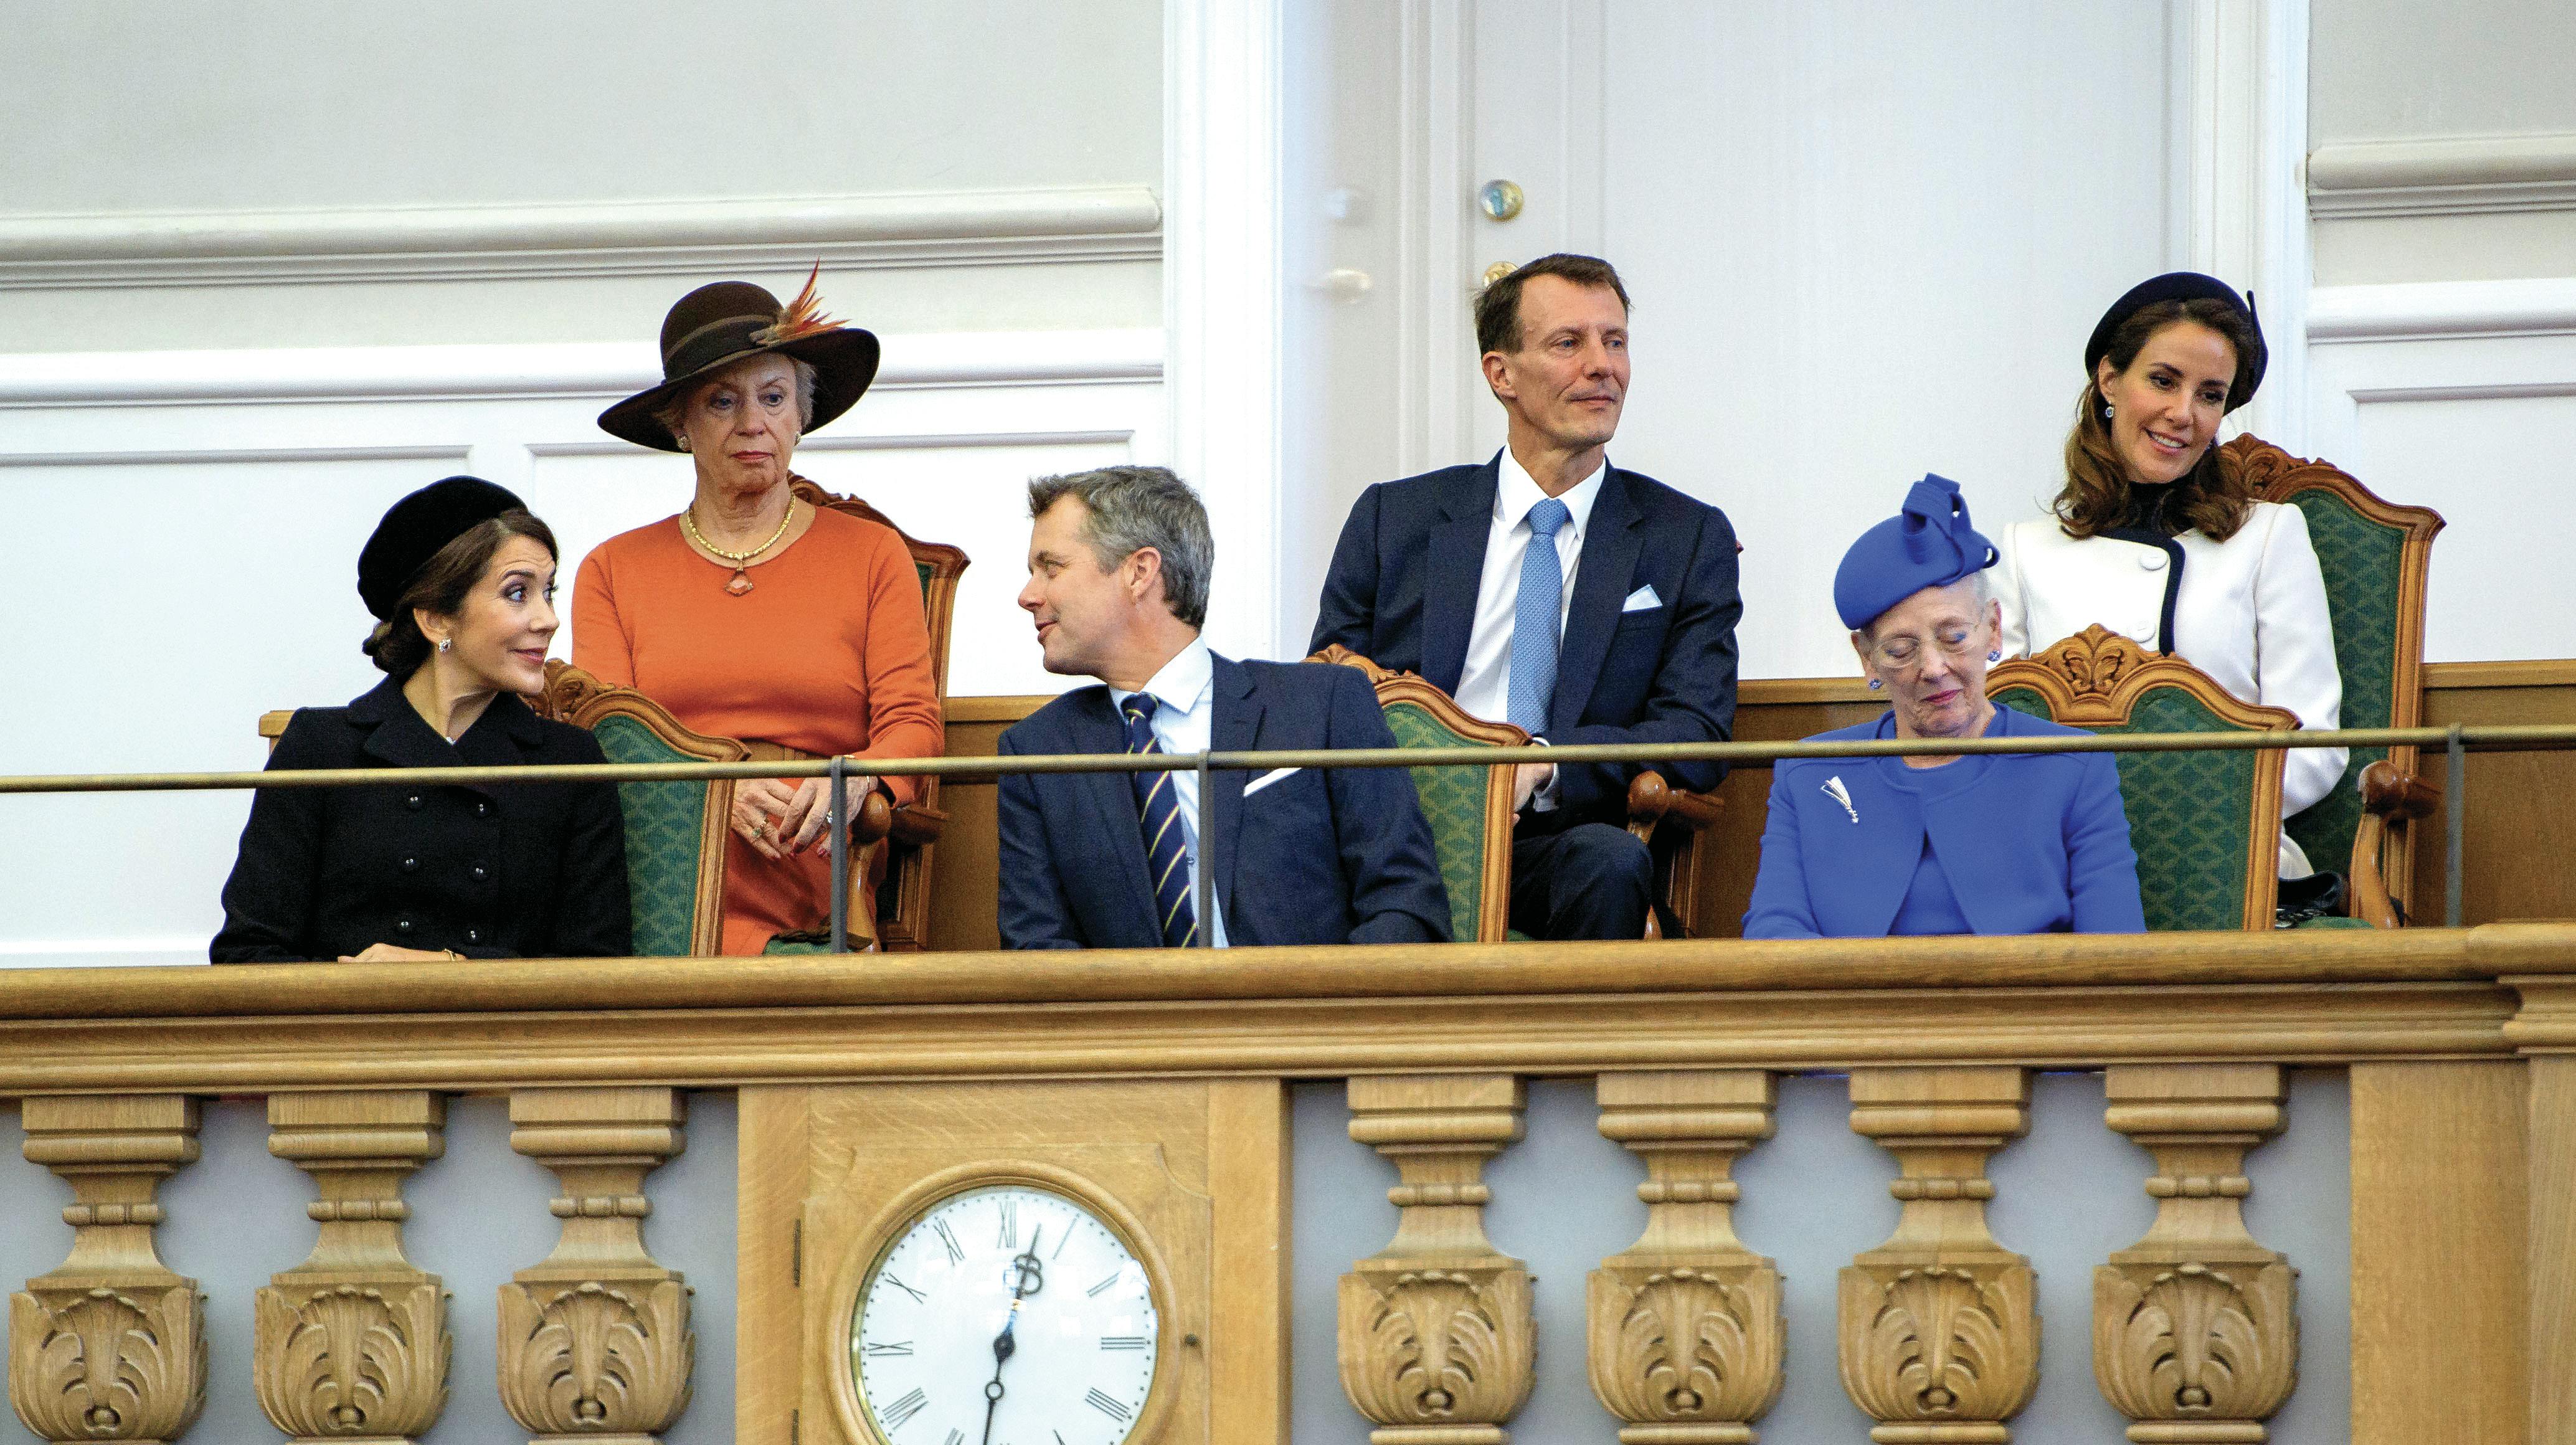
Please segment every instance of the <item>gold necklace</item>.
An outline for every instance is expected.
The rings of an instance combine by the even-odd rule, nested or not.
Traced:
[[[792,496],[777,530],[764,542],[747,551],[733,552],[714,546],[693,523],[694,504],[683,513],[681,520],[685,532],[697,546],[718,557],[735,564],[735,570],[725,586],[728,595],[743,596],[755,587],[747,573],[747,566],[750,561],[777,544],[787,531],[793,517],[794,501]]]

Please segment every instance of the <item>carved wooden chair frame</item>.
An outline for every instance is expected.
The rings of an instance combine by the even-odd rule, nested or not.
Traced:
[[[1496,746],[1528,746],[1529,734],[1512,724],[1487,722],[1466,713],[1449,695],[1417,674],[1382,668],[1367,658],[1336,643],[1304,660],[1354,667],[1370,680],[1382,709],[1397,702],[1419,706],[1442,725],[1473,741]],[[1507,938],[1510,900],[1514,771],[1508,764],[1488,767],[1483,824],[1483,858],[1481,900],[1477,920],[1476,942],[1501,942]]]
[[[2160,655],[2096,624],[2022,658],[1995,664],[1986,675],[1988,697],[2019,686],[2037,693],[2048,703],[2055,721],[2077,729],[2129,725],[2135,706],[2146,694],[2161,688],[2181,688],[2229,725],[2251,731],[2293,731],[2299,720],[2290,710],[2244,702],[2182,658]],[[2254,795],[2251,805],[2243,929],[2269,931],[2274,927],[2278,885],[2278,857],[2284,753],[2276,750],[2257,750]]]
[[[744,762],[751,754],[740,741],[697,733],[682,724],[665,709],[639,690],[605,684],[594,675],[559,659],[546,663],[547,683],[538,709],[542,715],[589,730],[610,717],[625,716],[641,724],[661,742],[686,756],[710,762]],[[735,780],[717,779],[708,781],[700,828],[697,876],[692,897],[690,956],[713,957],[721,952],[724,878]]]
[[[2434,509],[2390,503],[2329,462],[2299,458],[2249,433],[2225,443],[2224,451],[2236,458],[2256,499],[2288,505],[2305,490],[2329,491],[2372,522],[2404,531],[2398,586],[2390,727],[2411,728],[2423,725],[2422,644],[2431,546],[2447,523]],[[2409,897],[2412,879],[2412,821],[2429,815],[2441,806],[2441,788],[2419,776],[2419,749],[2410,746],[2390,748],[2388,757],[2365,768],[2360,779],[2362,811],[2348,868],[2350,915],[2379,927],[2398,926],[2397,901]]]
[[[893,908],[879,917],[872,887],[873,868],[853,874],[853,897],[869,899],[870,929],[854,918],[853,930],[873,932],[881,950],[915,952],[927,946],[932,863],[947,819],[939,807],[939,778],[923,777],[914,803],[894,809],[879,792],[861,806],[854,831],[853,867],[861,866],[861,844],[891,837],[882,865],[893,875]],[[949,695],[949,660],[954,608],[962,574],[971,560],[960,547],[917,539],[862,498],[831,493],[806,477],[790,473],[791,493],[819,509],[828,509],[885,526],[902,539],[917,569],[929,572],[924,596],[936,697],[944,713]],[[891,808],[885,826],[871,834],[873,813]]]

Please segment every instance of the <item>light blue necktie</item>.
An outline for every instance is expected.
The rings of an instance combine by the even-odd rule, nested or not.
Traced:
[[[1556,498],[1542,498],[1526,515],[1533,532],[1523,558],[1510,651],[1507,721],[1537,736],[1546,730],[1557,675],[1563,572],[1554,535],[1571,519],[1568,507]]]

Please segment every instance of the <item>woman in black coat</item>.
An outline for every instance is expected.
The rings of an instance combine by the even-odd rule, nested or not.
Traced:
[[[618,792],[608,783],[264,789],[256,793],[234,870],[223,891],[226,921],[210,948],[215,963],[628,955],[632,951],[629,894]],[[379,622],[365,648],[389,679],[343,708],[299,709],[267,762],[270,770],[599,763],[604,755],[588,731],[537,717],[519,698],[543,691],[545,654],[558,624],[553,606],[556,542],[510,491],[474,477],[437,482],[395,504],[360,555],[360,593]]]

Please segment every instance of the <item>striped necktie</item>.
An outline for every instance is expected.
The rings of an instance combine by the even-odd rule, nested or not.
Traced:
[[[1189,947],[1196,941],[1197,927],[1193,905],[1186,830],[1182,823],[1177,793],[1168,771],[1141,771],[1129,774],[1137,800],[1149,874],[1164,941],[1170,947]],[[1122,705],[1128,754],[1162,752],[1151,726],[1158,700],[1139,692],[1128,697]]]
[[[1509,652],[1507,721],[1536,736],[1548,729],[1557,672],[1562,605],[1563,569],[1554,536],[1570,519],[1570,509],[1559,499],[1543,498],[1526,514],[1532,531],[1524,556]]]

